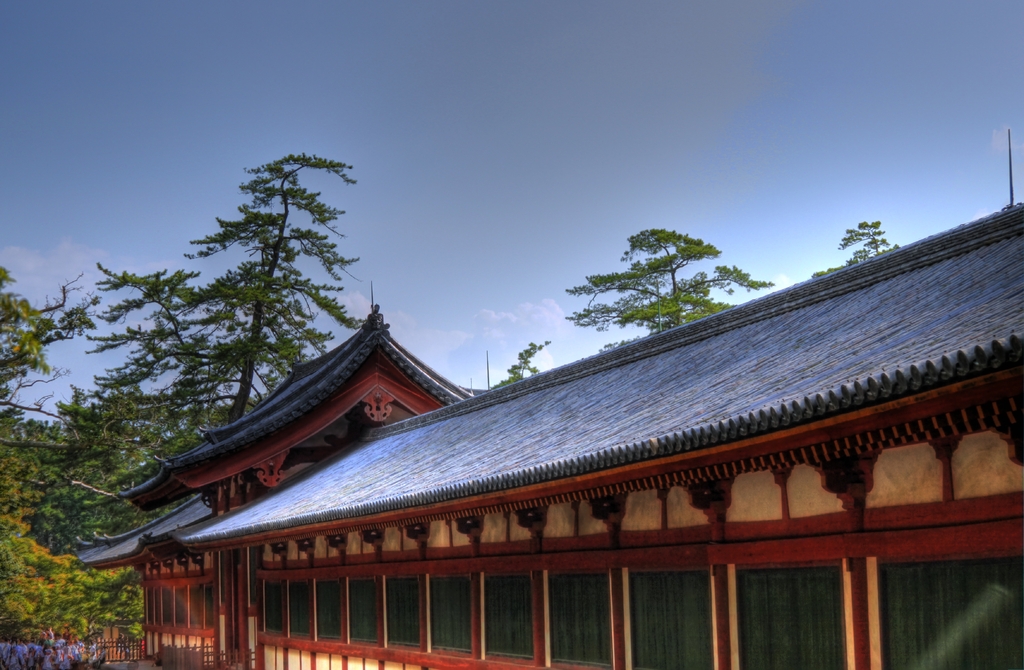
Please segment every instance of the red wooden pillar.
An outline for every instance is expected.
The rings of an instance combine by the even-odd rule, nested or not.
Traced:
[[[610,573],[611,605],[613,656],[613,670],[625,670],[626,666],[625,631],[625,610],[623,580],[623,572],[621,568],[611,568]]]
[[[235,549],[230,552],[234,563],[234,595],[235,615],[234,620],[237,631],[235,649],[240,653],[247,653],[249,648],[248,637],[248,602],[246,585],[248,576],[245,571],[245,562],[242,558],[244,549]]]
[[[341,641],[344,643],[350,643],[348,620],[349,616],[347,595],[348,597],[348,580],[346,577],[340,578],[340,609]]]
[[[419,646],[421,652],[426,652],[428,647],[428,577],[426,574],[418,575],[419,605]]]
[[[868,609],[867,558],[848,558],[847,563],[851,580],[851,603],[853,626],[854,670],[870,670],[870,635]]]
[[[257,639],[255,665],[256,670],[265,670],[265,646],[260,640],[259,633],[264,630],[264,580],[261,578],[257,578],[257,592],[253,598],[255,609],[256,622],[255,629]],[[263,551],[261,546],[256,553],[256,568],[263,568]]]
[[[718,670],[731,670],[730,610],[729,605],[728,582],[728,565],[713,565],[712,571],[714,586],[714,593],[716,636],[716,644],[718,655]]]
[[[383,576],[375,576],[376,594],[377,637],[377,646],[381,647],[385,647],[385,621],[384,617],[385,597],[385,580]]]
[[[547,626],[544,587],[544,571],[531,571],[532,601],[533,636],[534,658],[534,665],[543,668],[546,664],[546,647],[545,642]]]
[[[471,598],[471,654],[474,659],[482,659],[482,622],[481,599],[481,587],[482,573],[475,572],[470,574]]]

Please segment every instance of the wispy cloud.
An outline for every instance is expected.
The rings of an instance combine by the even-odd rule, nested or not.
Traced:
[[[104,262],[110,257],[106,251],[75,242],[68,238],[63,238],[57,245],[43,251],[15,246],[0,247],[0,266],[5,267],[17,282],[11,289],[37,304],[42,304],[47,298],[57,295],[60,286],[81,276],[77,285],[90,292],[100,275],[96,267],[97,262]]]

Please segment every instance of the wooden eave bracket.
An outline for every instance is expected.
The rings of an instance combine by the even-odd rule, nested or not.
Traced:
[[[873,466],[880,452],[876,451],[866,453],[856,457],[837,459],[821,463],[815,468],[820,474],[823,488],[831,493],[837,495],[842,502],[844,510],[851,511],[862,511],[865,506],[866,497],[873,487]]]
[[[252,467],[259,482],[268,488],[274,488],[280,483],[283,477],[283,467],[291,448],[288,448],[270,458],[263,462]]]
[[[456,531],[467,536],[471,544],[472,555],[475,557],[479,555],[480,540],[483,530],[483,516],[469,516],[459,518],[455,520]]]
[[[719,542],[724,540],[724,528],[727,510],[731,504],[731,490],[733,478],[717,480],[708,480],[691,483],[686,485],[691,504],[694,508],[703,511],[711,525],[712,537],[712,542]]]
[[[625,513],[625,495],[621,494],[598,497],[590,501],[591,514],[594,518],[604,522],[609,534],[610,545],[614,548],[619,548],[619,534],[621,527],[621,523]]]
[[[547,506],[542,506],[515,510],[516,519],[517,525],[529,531],[531,538],[531,551],[539,554],[542,550],[542,544],[543,532],[546,525],[547,517]]]

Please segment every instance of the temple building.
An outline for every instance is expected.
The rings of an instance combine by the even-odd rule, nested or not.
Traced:
[[[164,659],[183,646],[207,649],[208,665],[240,665],[249,670],[516,670],[525,666],[563,668],[751,670],[804,668],[847,670],[1024,667],[1024,484],[1022,422],[1024,295],[1024,205],[1016,206],[853,266],[493,391],[476,394],[445,379],[393,340],[377,306],[352,338],[314,361],[302,363],[254,410],[232,424],[209,430],[197,448],[161,463],[158,475],[121,495],[145,510],[178,505],[145,527],[83,546],[81,560],[96,567],[135,566],[146,594],[146,649]]]

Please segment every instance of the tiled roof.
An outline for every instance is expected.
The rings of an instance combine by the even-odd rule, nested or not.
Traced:
[[[196,448],[163,462],[157,475],[136,487],[123,491],[118,495],[129,499],[156,489],[168,479],[171,473],[189,468],[205,461],[238,451],[260,438],[298,419],[328,397],[351,377],[374,350],[378,350],[423,389],[445,406],[472,396],[469,391],[449,381],[424,363],[391,338],[387,326],[377,313],[371,315],[357,333],[333,350],[313,360],[297,364],[286,379],[254,410],[233,423],[205,431],[206,441]]]
[[[80,560],[89,565],[103,564],[126,559],[140,554],[146,546],[170,539],[171,532],[188,526],[212,515],[212,511],[203,504],[199,496],[196,496],[163,516],[141,527],[118,536],[98,538],[91,542],[81,542],[78,553]]]
[[[723,442],[914,392],[993,368],[1020,364],[1024,289],[1021,268],[1024,207],[1018,206],[820,278],[814,279],[711,316],[403,422],[370,431],[362,442],[299,475],[253,503],[175,534],[183,542],[206,542],[395,510],[566,477]]]

